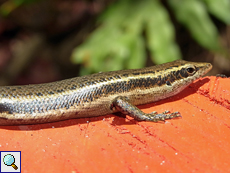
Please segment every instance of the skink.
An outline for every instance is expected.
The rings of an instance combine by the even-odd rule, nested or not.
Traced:
[[[104,115],[112,113],[119,112],[133,117],[137,120],[154,121],[152,122],[162,121],[180,116],[179,112],[170,113],[166,112],[157,114],[156,112],[150,113],[144,113],[134,105],[139,105],[157,101],[175,95],[181,91],[195,80],[208,72],[213,66],[209,63],[188,62],[181,59],[176,61],[155,66],[138,69],[104,72],[55,82],[43,84],[18,86],[4,86],[0,87],[0,125],[11,125],[34,124],[51,122],[75,118],[91,117]]]

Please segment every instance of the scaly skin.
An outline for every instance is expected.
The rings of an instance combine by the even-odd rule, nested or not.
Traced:
[[[145,114],[134,105],[144,104],[156,101],[175,95],[181,91],[195,80],[208,72],[213,66],[209,63],[203,63],[189,62],[182,60],[178,60],[176,61],[155,66],[132,70],[125,70],[99,73],[45,84],[18,86],[4,86],[0,87],[0,125],[10,125],[33,124],[44,123],[63,120],[72,118],[93,117],[113,113],[118,111],[129,115],[138,120],[154,121],[155,122],[180,116],[180,113],[164,113],[158,114],[154,113],[150,114]]]

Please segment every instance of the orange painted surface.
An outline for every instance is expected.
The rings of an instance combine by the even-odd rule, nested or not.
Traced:
[[[76,119],[59,122],[36,125],[12,126],[0,126],[0,151],[22,151],[22,172],[74,172],[78,173],[85,172],[167,172],[230,172],[230,79],[226,78],[207,77],[196,81],[179,94],[173,97],[151,104],[139,106],[145,112],[150,112],[155,111],[162,112],[166,110],[172,111],[178,111],[182,114],[182,118],[172,120],[168,120],[164,123],[138,122],[129,117],[127,119],[113,115],[109,115],[100,117]]]

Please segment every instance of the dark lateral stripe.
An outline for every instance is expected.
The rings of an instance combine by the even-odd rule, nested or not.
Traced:
[[[185,77],[188,75],[184,72],[180,73],[182,72],[179,70],[173,73],[169,73],[167,76],[163,77],[159,75],[156,77],[150,78],[152,77],[144,77],[136,79],[130,79],[127,81],[115,81],[115,82],[108,85],[104,86],[98,88],[95,95],[93,96],[98,98],[104,96],[111,94],[111,95],[114,94],[121,93],[134,90],[137,89],[143,89],[147,88],[156,87],[156,86],[160,87],[166,84],[167,85],[172,85],[175,81]]]
[[[142,72],[136,72],[131,74],[135,76],[140,75],[148,75],[146,74],[152,75],[156,73],[153,71],[146,71]]]
[[[105,97],[111,95],[133,91],[137,89],[145,89],[164,86],[164,85],[171,86],[175,81],[179,80],[188,76],[187,70],[184,68],[176,71],[170,71],[163,77],[159,72],[159,75],[151,73],[148,75],[146,71],[143,77],[138,76],[137,78],[129,79],[127,78],[119,82],[119,77],[104,79],[101,78],[102,81],[111,80],[111,83],[100,85],[96,85],[87,91],[81,93],[77,92],[73,92],[69,95],[64,95],[56,97],[50,97],[49,100],[41,97],[39,100],[35,100],[26,103],[22,102],[16,102],[12,104],[10,103],[2,105],[0,103],[0,112],[8,112],[9,114],[16,113],[29,113],[31,114],[36,112],[40,113],[49,111],[50,110],[55,110],[63,108],[69,109],[68,108],[74,105],[84,105],[84,103],[93,102],[101,97]],[[93,81],[88,84],[79,84],[82,85],[91,85],[95,82]],[[60,90],[56,90],[56,92],[65,92],[61,88]],[[130,76],[134,74],[126,74],[122,76]],[[77,88],[77,86],[73,85],[71,89]],[[55,93],[51,91],[47,91],[52,95]],[[37,95],[43,94],[38,92]],[[117,80],[113,78],[118,78]]]

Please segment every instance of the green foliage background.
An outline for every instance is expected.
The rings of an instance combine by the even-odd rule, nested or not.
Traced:
[[[98,20],[99,27],[86,39],[84,43],[79,46],[73,51],[72,58],[73,62],[83,64],[81,71],[81,75],[101,71],[106,71],[117,70],[125,68],[140,68],[144,66],[146,62],[146,48],[150,51],[152,61],[157,64],[175,60],[181,58],[181,54],[175,39],[174,27],[169,17],[169,13],[159,0],[119,0],[114,3],[106,10],[103,13]],[[187,28],[193,37],[200,45],[209,50],[216,52],[220,52],[221,48],[218,38],[218,32],[208,13],[211,14],[226,24],[230,24],[230,0],[168,0],[167,2],[178,21]]]
[[[181,53],[177,44],[175,41],[175,31],[174,26],[169,16],[169,13],[160,0],[117,0],[108,7],[98,18],[97,23],[98,27],[91,33],[83,43],[75,48],[72,53],[72,62],[82,64],[80,74],[83,75],[100,71],[110,71],[124,69],[140,68],[145,66],[147,58],[146,51],[147,49],[150,54],[151,60],[157,64],[175,60],[181,58]],[[187,28],[191,35],[197,42],[199,44],[210,51],[219,53],[223,50],[219,42],[218,33],[217,29],[210,17],[210,14],[226,24],[230,24],[230,0],[165,0],[169,8],[179,23]],[[34,3],[40,0],[8,0],[0,6],[0,13],[5,16],[9,14],[15,9],[23,4]]]

